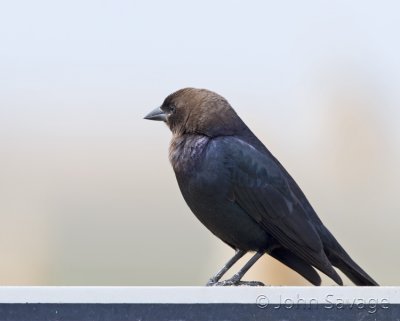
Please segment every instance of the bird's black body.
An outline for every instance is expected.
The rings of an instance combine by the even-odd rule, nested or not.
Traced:
[[[192,135],[186,139],[170,153],[172,163],[182,195],[190,208],[199,220],[215,235],[235,249],[241,249],[249,251],[267,250],[272,240],[258,224],[253,220],[234,202],[231,175],[231,170],[224,153],[223,138],[216,138],[212,139],[199,135]],[[220,149],[220,153],[214,152]]]
[[[170,159],[183,197],[194,214],[211,232],[233,248],[244,253],[250,251],[269,254],[298,272],[316,286],[322,281],[314,268],[318,269],[340,284],[343,282],[332,266],[339,267],[356,285],[378,285],[348,255],[320,220],[300,188],[284,168],[250,130],[222,97],[209,91],[193,89],[185,89],[168,96],[161,108],[170,118],[165,120],[174,134],[170,147]]]

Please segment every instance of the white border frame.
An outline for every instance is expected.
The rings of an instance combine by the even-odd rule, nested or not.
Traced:
[[[102,286],[0,286],[0,303],[98,303],[102,304],[115,303],[141,304],[146,303],[194,304],[199,303],[207,304],[215,303],[256,304],[261,305],[284,304],[369,304],[374,303],[387,305],[400,303],[400,287],[391,286],[379,287],[332,286],[324,287],[273,286],[255,287],[160,287]]]

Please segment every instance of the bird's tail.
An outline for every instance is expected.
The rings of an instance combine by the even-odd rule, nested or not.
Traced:
[[[378,286],[379,284],[368,275],[359,265],[354,262],[346,252],[341,252],[340,254],[333,252],[328,256],[333,265],[341,270],[355,285],[362,286]]]
[[[318,286],[321,285],[321,279],[319,275],[311,265],[307,263],[302,259],[297,256],[290,251],[282,247],[274,250],[269,254],[279,261],[292,269],[298,273],[314,285]]]
[[[339,268],[355,285],[362,286],[379,286],[379,284],[373,279],[356,263],[352,259],[338,242],[335,238],[325,226],[324,228],[323,235],[325,236],[323,240],[325,252],[329,260],[333,266]]]

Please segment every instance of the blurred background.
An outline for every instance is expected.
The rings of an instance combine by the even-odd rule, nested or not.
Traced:
[[[216,1],[75,1],[0,1],[0,285],[203,285],[234,253],[197,221],[182,199],[166,154],[171,133],[163,124],[142,120],[145,114],[162,103],[166,95],[180,88],[190,86],[211,89],[226,97],[244,120],[295,178],[324,222],[352,257],[382,285],[400,285],[398,245],[400,241],[399,165],[400,159],[400,80],[399,3],[395,1]],[[247,275],[247,279],[259,279],[268,284],[307,284],[304,280],[266,255]],[[334,284],[325,278],[324,285]]]

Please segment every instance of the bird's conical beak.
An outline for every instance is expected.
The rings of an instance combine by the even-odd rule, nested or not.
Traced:
[[[160,107],[158,107],[145,116],[144,119],[150,120],[163,121],[165,122],[167,119],[167,115],[162,111]]]

